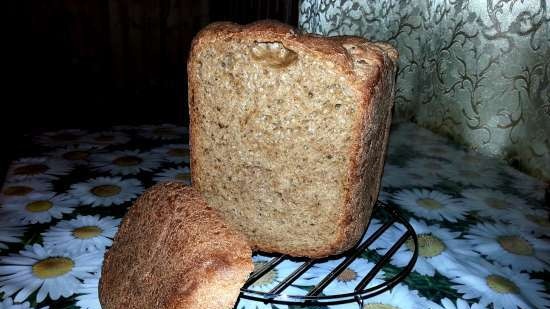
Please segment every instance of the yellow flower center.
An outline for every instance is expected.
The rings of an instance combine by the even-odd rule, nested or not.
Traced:
[[[550,228],[550,222],[546,217],[542,216],[535,216],[530,214],[526,214],[525,217],[530,221],[540,226],[540,227],[549,228]]]
[[[42,174],[48,170],[49,169],[47,165],[41,164],[29,164],[27,165],[21,166],[14,169],[14,174],[19,175],[33,175]]]
[[[61,276],[71,271],[74,267],[74,263],[71,259],[62,257],[52,257],[40,261],[36,263],[32,266],[32,273],[37,277],[41,279],[46,279]]]
[[[3,194],[7,196],[23,196],[28,194],[34,191],[35,190],[31,187],[25,186],[7,186],[2,192]]]
[[[168,155],[176,157],[188,157],[189,155],[189,149],[181,148],[171,148],[167,153]]]
[[[81,239],[86,239],[93,238],[100,235],[103,231],[102,229],[96,226],[85,226],[74,229],[72,233],[74,237]]]
[[[259,287],[269,285],[274,283],[277,277],[277,271],[276,269],[272,269],[256,281],[252,286]],[[262,267],[267,263],[262,261],[261,261],[259,262],[254,262],[254,270],[260,269]]]
[[[489,197],[485,199],[486,204],[490,207],[496,209],[506,209],[508,208],[508,204],[504,200],[492,197]]]
[[[439,209],[443,207],[440,202],[430,198],[421,198],[423,199],[418,199],[416,202],[418,205],[426,209],[432,210],[437,209]]]
[[[35,201],[28,203],[25,207],[27,211],[35,213],[38,212],[44,212],[52,208],[54,204],[49,201],[45,200],[38,200],[40,201]]]
[[[363,309],[398,309],[400,308],[391,305],[378,303],[373,303],[369,304],[365,304],[363,307]]]
[[[102,197],[109,197],[114,196],[120,193],[121,192],[121,188],[117,186],[113,185],[101,185],[95,187],[91,189],[91,193],[92,193],[97,196]]]
[[[509,252],[517,255],[530,256],[534,255],[534,249],[531,244],[521,237],[514,235],[508,236],[501,236],[497,238],[498,243],[500,244],[502,248]]]
[[[425,257],[432,257],[440,255],[446,248],[445,244],[438,238],[430,234],[419,234],[418,237],[419,255]],[[412,251],[414,250],[414,242],[410,237],[405,244],[408,249]]]
[[[88,158],[89,154],[88,152],[84,151],[70,151],[63,154],[62,157],[67,160],[74,160],[72,161],[79,160],[84,160]]]
[[[497,292],[502,294],[509,293],[515,293],[519,292],[519,289],[516,284],[509,280],[501,276],[497,275],[489,275],[486,279],[487,285],[493,290]]]
[[[190,180],[190,174],[178,173],[175,177],[175,179],[185,181]]]
[[[134,166],[139,164],[143,161],[140,157],[129,155],[127,156],[125,156],[119,157],[113,160],[113,162],[115,165],[122,166]]]
[[[357,279],[358,276],[356,272],[353,270],[349,268],[347,268],[339,274],[336,279],[338,281],[346,283],[347,282],[351,282]]]

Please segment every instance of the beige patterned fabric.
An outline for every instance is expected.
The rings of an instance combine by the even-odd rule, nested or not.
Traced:
[[[445,134],[485,154],[500,157],[519,164],[520,168],[543,179],[550,180],[550,12],[548,0],[428,0],[424,1],[408,0],[303,0],[300,5],[300,26],[303,31],[326,35],[359,35],[369,39],[389,41],[397,47],[400,53],[400,65],[396,98],[396,120],[412,120],[439,133]]]

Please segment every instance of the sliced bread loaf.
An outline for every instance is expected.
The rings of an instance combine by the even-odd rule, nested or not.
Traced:
[[[383,43],[371,43],[359,37],[338,37],[326,38],[298,33],[288,26],[273,21],[265,21],[243,26],[231,23],[214,23],[202,30],[194,39],[188,65],[192,182],[212,207],[218,209],[228,222],[246,234],[255,249],[299,256],[321,257],[342,252],[358,241],[365,228],[378,193],[391,117],[397,54],[395,48]]]
[[[243,235],[226,225],[214,210],[210,208],[195,190],[176,183],[164,183],[156,186],[147,191],[131,208],[123,221],[112,246],[105,256],[99,291],[100,301],[103,309],[137,308],[204,309],[228,309],[233,308],[241,288],[253,268],[251,256],[252,252]]]

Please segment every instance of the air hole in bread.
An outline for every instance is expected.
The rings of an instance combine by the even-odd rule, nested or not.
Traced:
[[[255,42],[251,49],[252,59],[272,68],[279,68],[277,69],[285,68],[289,66],[295,62],[298,58],[298,54],[292,50],[287,48],[280,42]],[[266,72],[264,69],[264,73]]]

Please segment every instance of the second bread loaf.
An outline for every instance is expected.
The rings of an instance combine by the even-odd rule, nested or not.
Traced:
[[[191,188],[177,183],[163,183],[155,186],[145,192],[130,209],[124,219],[111,247],[105,256],[99,290],[99,297],[103,309],[139,309],[143,308],[168,309],[232,309],[242,286],[253,268],[251,256],[252,252],[244,236],[228,226],[223,221],[213,209],[209,208],[198,192]]]

